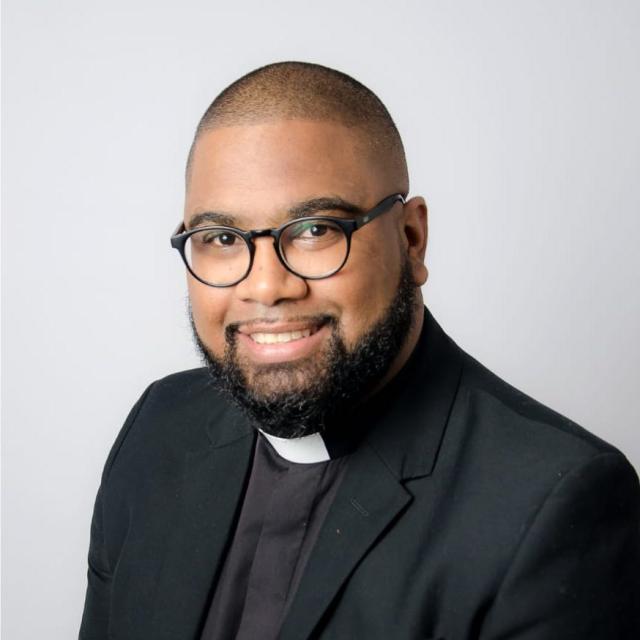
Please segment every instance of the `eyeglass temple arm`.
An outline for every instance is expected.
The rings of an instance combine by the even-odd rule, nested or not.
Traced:
[[[184,221],[181,221],[177,226],[172,235],[173,236],[177,235],[181,233],[186,230],[184,223]]]
[[[395,194],[387,198],[386,198],[370,211],[354,219],[356,229],[358,229],[376,218],[386,212],[398,201],[402,202],[403,205],[406,202],[405,197],[401,194]]]

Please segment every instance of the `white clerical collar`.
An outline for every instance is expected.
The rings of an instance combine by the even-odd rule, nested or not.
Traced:
[[[310,435],[297,438],[283,438],[271,435],[259,429],[260,433],[265,437],[281,457],[291,462],[298,463],[313,463],[330,460],[331,457],[322,436],[317,432]]]

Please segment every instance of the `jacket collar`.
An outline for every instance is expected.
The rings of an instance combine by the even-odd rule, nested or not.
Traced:
[[[417,345],[402,370],[385,386],[368,407],[367,414],[375,417],[373,426],[366,440],[399,480],[403,480],[431,474],[459,385],[462,371],[462,351],[445,333],[425,305],[423,326]]]

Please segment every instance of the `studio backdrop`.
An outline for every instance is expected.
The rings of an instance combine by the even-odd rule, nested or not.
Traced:
[[[410,195],[424,195],[429,208],[428,281],[424,288],[425,302],[441,326],[459,345],[508,382],[614,444],[640,469],[640,340],[640,119],[640,5],[632,0],[486,1],[249,2],[114,0],[105,4],[74,0],[4,0],[2,28],[2,200],[3,638],[65,640],[76,637],[83,605],[91,512],[104,460],[131,405],[151,381],[175,371],[199,366],[188,323],[185,270],[168,239],[182,215],[184,166],[195,125],[212,98],[229,83],[254,68],[279,60],[308,60],[343,70],[371,88],[388,107],[404,139],[411,179]]]

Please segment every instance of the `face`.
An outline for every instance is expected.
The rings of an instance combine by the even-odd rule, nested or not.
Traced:
[[[366,393],[395,373],[410,354],[420,329],[421,305],[418,287],[426,281],[427,273],[423,263],[426,244],[426,207],[422,198],[414,198],[404,205],[398,203],[389,211],[353,234],[349,258],[341,271],[323,280],[306,280],[287,271],[277,257],[271,238],[257,238],[253,267],[246,279],[228,288],[209,287],[188,275],[191,320],[197,343],[208,365],[217,376],[232,381],[232,392],[253,406],[253,415],[268,432],[291,437],[285,426],[278,428],[278,417],[256,413],[256,407],[277,407],[298,406],[305,397],[308,405],[337,403],[345,394],[334,386],[340,371],[351,371],[366,347],[370,360],[380,357],[370,350],[394,333],[380,364],[368,368],[375,374],[367,376],[361,365],[356,374],[367,383],[357,393]],[[396,177],[366,152],[358,133],[336,123],[295,120],[222,128],[204,133],[195,147],[186,195],[185,224],[190,229],[192,216],[206,212],[223,213],[234,226],[247,230],[275,227],[290,219],[289,210],[317,198],[339,198],[367,211],[388,195],[403,190]],[[294,435],[300,435],[320,428],[321,413],[306,412]],[[324,209],[317,214],[350,217],[343,211]],[[286,415],[287,424],[303,416]],[[343,380],[342,386],[356,387]]]

